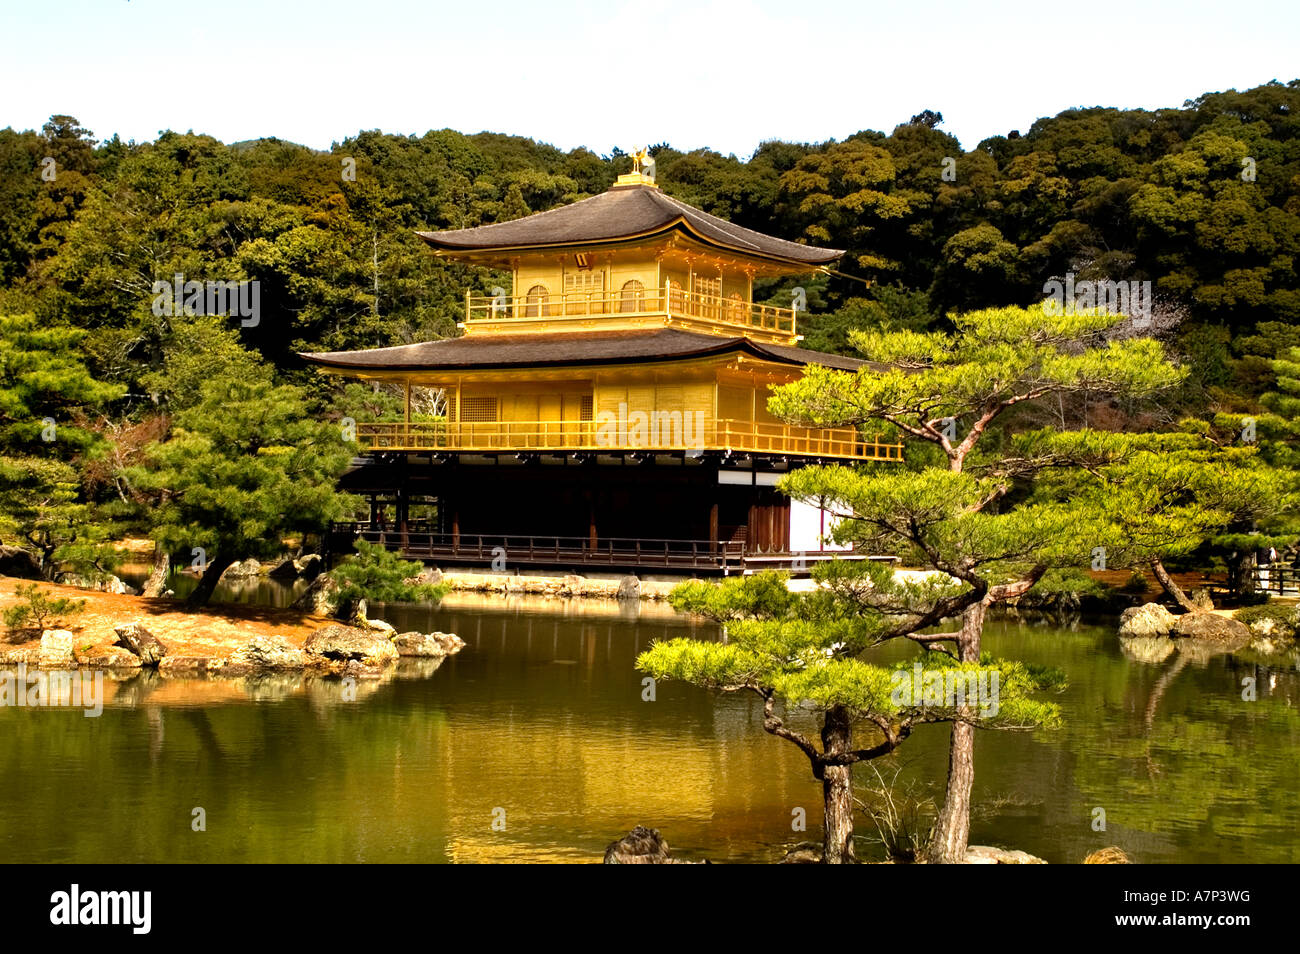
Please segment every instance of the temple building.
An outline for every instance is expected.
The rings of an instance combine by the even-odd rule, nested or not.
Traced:
[[[796,380],[809,364],[856,371],[863,361],[801,349],[795,310],[753,302],[754,280],[816,273],[843,253],[790,242],[737,226],[665,195],[639,165],[603,194],[509,222],[419,235],[438,257],[509,271],[513,287],[466,291],[461,337],[402,346],[302,356],[328,372],[401,385],[406,395],[405,421],[356,424],[364,455],[343,478],[343,487],[371,499],[370,521],[338,527],[339,533],[381,540],[411,556],[448,563],[564,567],[674,568],[728,572],[789,563],[799,554],[825,552],[826,514],[781,495],[774,487],[781,475],[808,463],[901,461],[901,447],[851,429],[789,426],[768,412],[769,387]],[[441,396],[438,416],[411,414],[412,389],[432,389]]]

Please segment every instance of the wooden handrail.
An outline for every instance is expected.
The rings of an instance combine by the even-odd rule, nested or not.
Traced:
[[[853,428],[805,428],[787,424],[718,419],[691,419],[689,424],[679,411],[620,421],[605,413],[596,421],[389,422],[357,424],[357,441],[367,450],[532,451],[720,450],[887,461],[902,461],[902,445],[862,436]]]

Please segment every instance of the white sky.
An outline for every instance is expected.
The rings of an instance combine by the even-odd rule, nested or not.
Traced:
[[[456,4],[410,0],[56,0],[0,0],[0,127],[37,128],[53,113],[71,113],[101,138],[152,139],[165,128],[206,132],[228,142],[273,135],[322,149],[364,128],[406,134],[441,128],[527,135],[566,149],[584,144],[599,153],[665,140],[682,151],[704,146],[745,158],[766,138],[817,142],[870,128],[886,131],[925,108],[937,109],[965,148],[1071,106],[1173,107],[1198,94],[1300,76],[1300,3],[1295,1],[1109,0],[1053,5],[1025,0],[862,2],[773,0],[603,0],[480,0]]]

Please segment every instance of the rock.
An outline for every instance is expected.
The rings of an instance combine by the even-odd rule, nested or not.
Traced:
[[[0,665],[16,665],[22,663],[29,665],[38,665],[39,647],[22,647],[24,648],[4,649],[0,648]]]
[[[337,662],[357,661],[366,666],[376,666],[395,661],[398,657],[398,651],[389,638],[380,633],[351,626],[335,624],[318,629],[309,636],[304,645],[306,653]]]
[[[0,575],[25,579],[41,579],[40,565],[35,554],[30,551],[20,547],[8,545],[0,545]]]
[[[788,851],[779,863],[784,864],[821,864],[823,860],[823,847],[810,843],[801,843]]]
[[[1121,636],[1134,637],[1156,637],[1170,634],[1178,620],[1168,609],[1158,603],[1148,603],[1141,606],[1128,608],[1121,613],[1119,631]]]
[[[249,558],[243,561],[234,563],[223,572],[222,579],[234,580],[245,579],[250,579],[258,576],[261,570],[261,564],[255,559]]]
[[[109,574],[97,580],[80,574],[62,574],[59,578],[59,583],[80,588],[121,595],[138,595],[138,590],[126,584],[119,577]]]
[[[407,632],[394,637],[392,641],[399,654],[405,657],[440,657],[457,653],[466,645],[457,635],[438,632],[423,634],[416,632]]]
[[[117,635],[116,645],[124,647],[139,657],[145,666],[157,666],[168,652],[165,645],[155,637],[138,621],[115,626],[114,630]]]
[[[74,634],[67,630],[46,630],[42,633],[37,658],[38,665],[47,668],[68,668],[77,665],[74,653]]]
[[[420,573],[413,577],[407,578],[403,582],[409,585],[440,585],[443,581],[443,574],[439,569],[431,567],[425,567]]]
[[[286,557],[277,563],[269,570],[268,575],[270,578],[283,581],[293,581],[297,579],[300,571],[296,561],[291,557]]]
[[[159,672],[182,675],[192,675],[220,670],[225,671],[227,664],[224,660],[216,659],[209,657],[187,656],[165,657],[158,666]]]
[[[255,669],[302,669],[306,664],[306,655],[302,650],[295,647],[281,636],[256,636],[232,653],[230,659],[231,664],[251,666]]]
[[[618,585],[617,594],[617,598],[621,600],[640,600],[641,588],[640,580],[636,576],[629,575],[621,578]]]
[[[298,576],[308,580],[313,580],[326,570],[324,561],[320,554],[313,553],[306,555],[297,561]]]
[[[571,574],[563,577],[560,583],[558,590],[559,595],[571,597],[580,595],[583,591],[584,582],[584,578],[578,575]]]
[[[604,852],[603,864],[662,864],[673,863],[668,845],[662,838],[658,830],[646,828],[638,825],[627,835],[609,845]]]
[[[78,657],[79,663],[83,666],[95,669],[137,669],[142,667],[141,659],[129,650],[119,646],[109,646]]]
[[[1218,614],[1199,613],[1190,613],[1178,618],[1173,633],[1177,637],[1212,641],[1224,644],[1247,644],[1251,638],[1250,628],[1241,622]]]
[[[391,639],[396,635],[395,627],[383,620],[371,619],[367,618],[357,622],[365,624],[362,627],[382,634]]]
[[[308,587],[292,604],[293,609],[314,615],[327,616],[333,612],[338,602],[338,584],[329,575],[321,574],[316,577]]]
[[[965,864],[1047,864],[1045,860],[1029,854],[1023,851],[1002,849],[988,846],[968,846],[965,860]]]

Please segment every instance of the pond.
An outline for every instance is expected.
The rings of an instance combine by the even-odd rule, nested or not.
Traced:
[[[751,699],[662,682],[649,702],[632,661],[653,639],[717,633],[660,607],[454,594],[440,607],[390,607],[372,612],[405,629],[457,632],[469,645],[439,665],[408,663],[347,701],[339,681],[295,676],[248,680],[180,680],[143,676],[110,686],[111,700],[98,719],[71,709],[0,708],[0,843],[7,861],[152,862],[546,862],[598,860],[605,846],[639,823],[659,828],[677,856],[738,863],[776,861],[792,843],[819,838],[821,789],[795,748],[762,732],[760,707]],[[1300,680],[1295,658],[1265,659],[1244,654],[1142,661],[1125,654],[1112,625],[1066,627],[1001,619],[990,623],[985,647],[998,655],[1059,666],[1068,676],[1061,729],[978,733],[972,843],[1020,848],[1054,862],[1076,862],[1094,848],[1118,844],[1140,862],[1299,862]],[[901,748],[901,781],[940,798],[946,767],[947,728],[925,725]],[[806,810],[808,832],[791,831],[799,808]],[[1241,698],[1245,678],[1255,679],[1257,700]],[[879,846],[861,843],[860,858],[880,857]],[[1104,809],[1106,831],[1094,831],[1096,809]],[[859,769],[859,784],[874,783],[874,771]],[[192,830],[198,808],[207,830]]]

